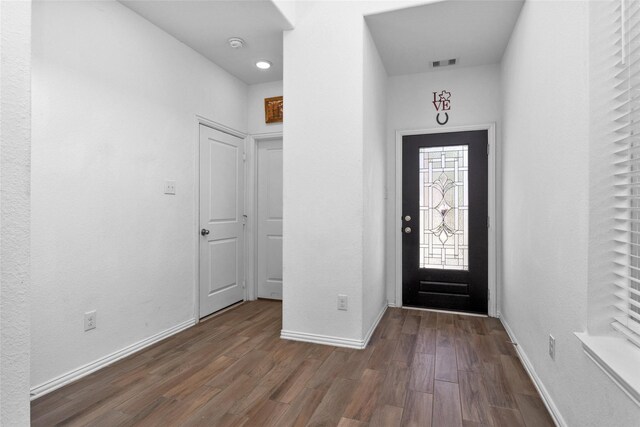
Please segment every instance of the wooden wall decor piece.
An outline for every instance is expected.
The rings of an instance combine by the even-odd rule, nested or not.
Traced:
[[[283,96],[279,96],[277,97],[265,98],[265,123],[274,123],[283,122]]]

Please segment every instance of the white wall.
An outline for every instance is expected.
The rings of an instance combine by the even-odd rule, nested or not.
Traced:
[[[33,269],[31,382],[34,386],[193,318],[197,239],[196,182],[197,114],[245,132],[247,124],[247,86],[117,2],[37,2],[33,9],[33,110],[32,243]],[[83,312],[97,310],[97,330],[83,332]],[[176,180],[177,195],[163,195],[163,180]]]
[[[283,95],[283,81],[277,81],[265,83],[252,85],[248,86],[248,126],[247,124],[248,133],[252,135],[266,133],[282,132],[282,123],[265,123],[264,99]]]
[[[372,272],[364,266],[365,258],[368,265],[380,257],[380,246],[365,248],[365,244],[384,245],[382,235],[365,230],[365,223],[377,224],[385,215],[381,213],[364,218],[366,186],[379,187],[379,177],[364,174],[385,174],[379,168],[381,161],[377,148],[365,151],[365,132],[377,139],[382,128],[379,105],[367,105],[365,114],[364,85],[376,91],[366,95],[368,101],[383,102],[380,65],[376,61],[371,40],[365,41],[364,15],[426,3],[431,1],[376,1],[330,2],[313,1],[296,3],[296,30],[284,32],[284,173],[283,328],[285,337],[297,333],[298,337],[323,335],[351,341],[342,343],[348,345],[361,343],[378,304],[379,295],[364,287],[366,273],[377,279],[370,286],[379,287],[380,267]],[[337,294],[346,294],[349,299],[349,311],[337,311]],[[375,209],[380,202],[378,192],[366,201],[366,206]],[[378,296],[369,300],[370,293]]]
[[[291,26],[292,29],[295,26],[296,8],[296,1],[292,0],[271,0],[280,12],[287,20]]]
[[[0,5],[0,426],[29,426],[30,413],[29,398],[29,372],[30,342],[29,299],[31,295],[29,271],[30,267],[29,250],[30,224],[29,216],[30,208],[30,147],[31,111],[30,104],[31,36],[31,1],[8,2],[2,1]]]
[[[400,226],[395,212],[396,160],[396,131],[403,130],[442,128],[498,122],[498,128],[501,116],[500,81],[500,65],[487,66],[447,69],[425,73],[389,77],[388,82],[387,134],[387,187],[388,195],[386,206],[386,235],[387,297],[390,302],[401,303],[395,301],[396,272],[395,259],[395,238]],[[441,126],[435,121],[436,113],[432,103],[433,93],[444,90],[452,92],[448,124]],[[500,135],[498,130],[496,139],[499,153]]]
[[[385,182],[386,156],[386,97],[387,75],[383,64],[369,30],[365,24],[364,29],[364,40],[363,63],[364,68],[363,111],[364,126],[363,131],[363,154],[364,190],[363,263],[363,337],[368,333],[383,308],[387,306],[385,267]]]
[[[358,4],[350,2],[302,2],[297,4],[296,29],[284,33],[284,179],[283,330],[358,340],[362,338],[363,224],[363,19]],[[349,311],[337,311],[337,294],[346,294],[349,298]]]
[[[520,348],[527,356],[568,426],[638,426],[640,410],[583,352],[573,332],[586,330],[587,320],[589,162],[588,23],[587,2],[558,2],[527,1],[525,5],[504,57],[502,67],[503,119],[503,268],[502,317],[513,332]],[[556,360],[549,359],[547,347],[549,333],[556,337]]]

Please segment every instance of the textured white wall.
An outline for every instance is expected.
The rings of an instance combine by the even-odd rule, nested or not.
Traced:
[[[383,307],[387,306],[385,267],[385,181],[386,155],[386,96],[387,74],[369,30],[365,24],[364,29],[364,39],[363,64],[364,68],[363,115],[364,122],[363,135],[364,208],[363,259],[363,335],[366,336]]]
[[[282,96],[283,92],[283,81],[276,81],[261,84],[257,84],[248,86],[248,125],[247,129],[249,134],[256,134],[278,132],[282,132],[283,123],[265,123],[264,99],[277,96]]]
[[[377,227],[384,217],[384,212],[365,213],[365,197],[370,197],[366,186],[378,189],[366,202],[366,207],[378,210],[380,179],[384,172],[380,167],[382,160],[376,147],[365,154],[365,132],[377,140],[384,125],[380,105],[365,105],[365,101],[383,102],[380,66],[375,58],[371,41],[365,41],[364,15],[426,3],[431,1],[353,1],[335,2],[311,1],[296,3],[296,29],[284,33],[284,235],[283,330],[361,340],[377,310],[382,269],[378,264],[375,271],[364,267],[379,258],[384,239],[380,232],[365,229],[365,223]],[[346,294],[349,298],[349,311],[337,311],[337,294]],[[375,279],[371,289],[365,289],[365,273]],[[375,93],[364,94],[365,82]],[[365,49],[369,57],[365,64]],[[368,294],[377,295],[370,300]]]
[[[586,427],[617,426],[637,426],[640,419],[640,409],[585,355],[573,332],[586,330],[587,319],[589,160],[588,23],[587,2],[527,1],[524,7],[504,57],[502,67],[503,119],[503,265],[502,316],[514,333],[520,347],[528,357],[568,426]],[[556,361],[551,360],[547,353],[549,333],[556,337]]]
[[[33,110],[32,245],[33,269],[32,336],[31,384],[35,386],[194,317],[194,295],[196,275],[196,186],[197,114],[245,132],[247,124],[247,86],[117,2],[37,2],[33,11]],[[83,312],[97,310],[97,330],[83,332]],[[163,180],[176,180],[177,195],[163,195]]]
[[[319,2],[302,2],[297,5],[296,29],[284,33],[284,174],[283,326],[285,330],[354,339],[362,338],[363,188],[363,18],[357,3]],[[338,293],[349,296],[349,311],[338,311],[335,306]]]
[[[388,84],[387,129],[387,184],[388,197],[386,205],[386,233],[387,297],[389,301],[395,302],[395,253],[396,249],[395,240],[399,225],[395,210],[396,162],[396,145],[395,132],[401,130],[441,128],[497,122],[497,146],[499,156],[501,107],[500,88],[500,69],[499,64],[479,67],[454,68],[426,73],[390,77]],[[435,120],[436,112],[432,104],[433,92],[445,90],[452,92],[452,101],[449,122],[443,126],[438,125]],[[496,198],[499,200],[499,191]]]
[[[29,389],[30,326],[29,321],[29,298],[31,294],[29,273],[30,203],[29,195],[30,179],[30,135],[31,123],[30,92],[31,42],[31,1],[13,2],[2,1],[0,5],[0,426],[28,426],[30,417]]]

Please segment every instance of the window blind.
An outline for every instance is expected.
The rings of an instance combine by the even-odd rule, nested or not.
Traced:
[[[614,122],[607,142],[612,144],[613,156],[615,210],[614,227],[615,253],[614,259],[615,303],[616,313],[612,321],[612,326],[636,344],[640,346],[640,0],[614,0],[607,3],[611,11],[608,15],[611,25],[610,52],[612,56],[610,83],[611,87],[609,104],[613,114],[609,116]]]

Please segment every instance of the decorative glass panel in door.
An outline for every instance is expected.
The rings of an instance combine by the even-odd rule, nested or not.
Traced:
[[[419,167],[420,205],[419,223],[420,247],[420,268],[434,268],[456,270],[468,270],[468,145],[447,147],[420,147],[419,152]]]

